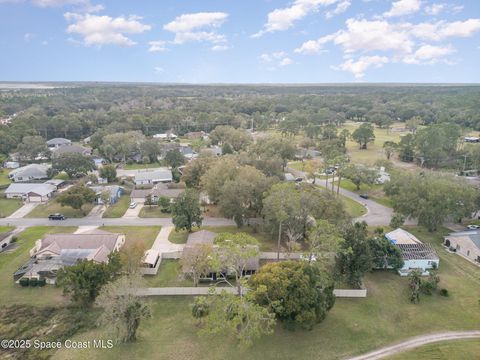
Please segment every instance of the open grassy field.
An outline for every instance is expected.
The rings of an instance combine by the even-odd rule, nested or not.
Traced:
[[[10,169],[0,169],[0,185],[6,185],[11,183],[10,179],[8,178],[8,174],[10,171]]]
[[[273,335],[263,338],[248,349],[238,348],[232,339],[224,337],[207,338],[199,337],[190,313],[190,308],[193,298],[183,297],[160,297],[151,299],[153,318],[140,324],[138,341],[133,344],[119,345],[112,349],[103,351],[83,350],[74,353],[63,350],[56,353],[53,359],[116,359],[120,358],[139,359],[256,359],[340,359],[365,352],[418,335],[441,331],[478,329],[480,322],[479,300],[480,296],[480,269],[453,254],[446,253],[441,247],[441,238],[438,233],[433,235],[420,228],[409,229],[422,240],[433,244],[440,254],[440,287],[448,289],[451,295],[445,299],[437,294],[422,297],[419,304],[411,304],[408,299],[408,280],[392,272],[378,271],[368,274],[365,279],[368,295],[367,299],[338,299],[324,322],[319,324],[311,331],[288,331],[279,325]],[[74,337],[78,339],[91,339],[109,336],[100,328]]]
[[[115,233],[126,234],[126,245],[134,243],[139,241],[144,243],[145,249],[150,249],[153,243],[161,228],[161,226],[104,226],[99,229]]]
[[[475,360],[480,358],[480,341],[478,340],[469,340],[451,341],[443,343],[438,343],[426,345],[388,358],[388,360],[450,360],[454,359],[469,360]]]
[[[172,216],[171,213],[165,213],[161,211],[161,207],[157,206],[144,206],[141,210],[139,214],[139,217],[144,218],[168,218]]]
[[[13,273],[29,259],[29,251],[34,245],[36,240],[41,238],[48,233],[71,233],[75,231],[76,227],[31,227],[22,232],[17,235],[17,248],[11,250],[0,254],[0,305],[23,304],[33,305],[37,306],[56,305],[64,302],[62,295],[61,290],[52,286],[30,288],[32,287],[24,288],[13,282]]]
[[[28,214],[24,217],[31,218],[47,218],[49,214],[60,213],[64,215],[69,218],[79,218],[83,217],[91,211],[94,206],[93,204],[85,204],[81,210],[74,209],[69,206],[62,206],[53,199],[48,202],[49,203],[39,205],[35,208]]]
[[[143,169],[156,168],[161,167],[161,164],[159,163],[140,164],[139,164],[136,163],[132,164],[125,164],[123,167],[123,169],[128,170],[136,170]]]
[[[390,130],[385,129],[375,128],[375,139],[373,143],[369,143],[366,150],[360,150],[358,144],[350,139],[348,140],[346,145],[348,153],[350,156],[353,163],[362,163],[368,165],[373,165],[377,159],[386,159],[383,149],[383,143],[386,141],[391,141],[398,142],[403,134],[409,133],[405,131],[399,131],[406,126],[402,123],[395,123]],[[347,129],[351,133],[360,126],[360,123],[351,122],[347,122],[338,130]]]
[[[0,218],[8,217],[21,207],[23,204],[21,200],[17,199],[6,199],[0,192]]]
[[[366,214],[367,212],[366,208],[361,204],[360,203],[349,198],[345,196],[341,196],[341,201],[344,203],[346,212],[353,218],[360,217]]]
[[[130,202],[130,196],[127,194],[123,194],[117,202],[116,204],[110,205],[107,209],[103,214],[102,218],[119,218],[123,216],[127,210],[129,206]]]
[[[201,230],[206,230],[211,231],[215,233],[220,233],[224,232],[231,233],[245,232],[256,238],[260,242],[260,251],[276,251],[277,241],[273,239],[271,235],[258,229],[258,230],[250,226],[244,226],[241,228],[234,226],[226,226],[216,227],[204,226],[199,229],[194,229],[194,231]],[[170,235],[169,239],[172,243],[181,244],[186,243],[188,236],[188,231],[178,231],[173,230]]]

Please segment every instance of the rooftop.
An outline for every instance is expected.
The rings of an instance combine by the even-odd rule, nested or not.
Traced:
[[[437,260],[439,259],[434,249],[428,244],[424,244],[420,243],[421,244],[396,244],[400,249],[402,253],[403,260]]]

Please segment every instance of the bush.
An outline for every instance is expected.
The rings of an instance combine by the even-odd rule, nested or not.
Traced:
[[[29,285],[33,287],[36,287],[38,284],[38,280],[35,278],[31,278],[29,281]]]
[[[46,285],[46,279],[42,278],[43,279],[39,279],[37,284],[38,284],[39,287],[42,287]]]
[[[30,282],[28,278],[22,278],[19,280],[19,284],[23,287],[25,287],[29,286],[29,282]]]
[[[135,162],[131,159],[127,159],[126,163],[127,165],[131,165]]]
[[[11,241],[10,239],[10,243],[14,243],[18,241],[18,237],[16,236],[12,236]]]
[[[439,293],[440,293],[441,296],[448,297],[449,295],[449,293],[447,289],[443,288],[442,288]]]

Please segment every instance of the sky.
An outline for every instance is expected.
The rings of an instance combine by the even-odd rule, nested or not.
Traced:
[[[104,81],[194,83],[335,83],[358,82],[456,83],[480,83],[480,0],[449,1],[439,0],[164,0],[0,0],[0,81]]]

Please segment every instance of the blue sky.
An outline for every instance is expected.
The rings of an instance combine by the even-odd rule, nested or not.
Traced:
[[[369,82],[480,82],[480,1],[408,0],[216,0],[6,0],[0,0],[0,81],[127,81],[213,83],[308,83]]]

